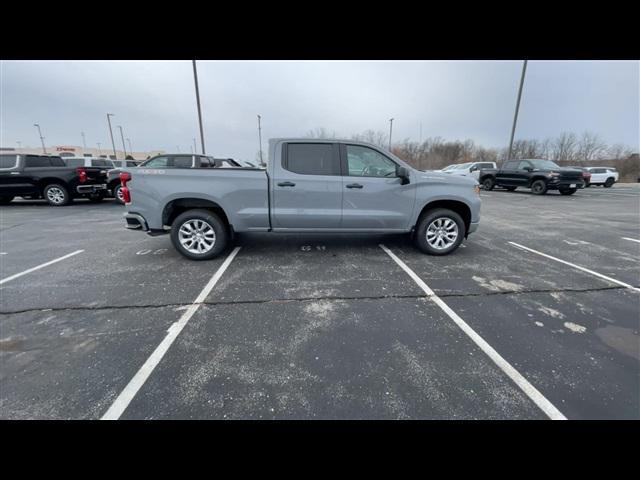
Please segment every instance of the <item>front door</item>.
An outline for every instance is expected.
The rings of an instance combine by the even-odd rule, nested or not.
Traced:
[[[396,163],[380,152],[365,146],[345,144],[341,146],[343,165],[343,183],[342,218],[341,228],[346,229],[379,230],[404,230],[408,228],[415,201],[416,188],[409,184],[403,185],[401,179],[396,176]]]
[[[342,212],[342,180],[340,174],[340,163],[338,145],[331,142],[305,143],[283,143],[282,150],[282,158],[274,161],[279,162],[275,165],[272,182],[273,194],[272,219],[274,228],[299,230],[310,229],[339,229]]]

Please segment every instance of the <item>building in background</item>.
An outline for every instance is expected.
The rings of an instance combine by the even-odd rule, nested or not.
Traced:
[[[47,153],[50,155],[81,157],[98,157],[114,159],[113,150],[104,148],[100,149],[94,148],[84,148],[80,146],[64,145],[58,145],[54,146],[47,146]],[[0,147],[0,152],[9,152],[23,154],[42,154],[42,147],[26,147],[20,148],[4,147]],[[149,157],[166,152],[162,150],[127,152],[127,155],[131,155],[136,160],[144,160]],[[116,149],[117,159],[121,160],[125,158],[124,151]]]

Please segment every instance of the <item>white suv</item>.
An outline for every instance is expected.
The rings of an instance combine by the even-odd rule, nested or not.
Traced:
[[[443,169],[443,171],[447,173],[452,175],[473,177],[477,180],[479,179],[480,169],[496,169],[497,167],[495,162],[470,162],[466,163],[460,164],[452,168]]]
[[[608,188],[618,181],[619,175],[615,168],[607,167],[590,167],[587,169],[591,174],[591,179],[589,185],[601,185]]]

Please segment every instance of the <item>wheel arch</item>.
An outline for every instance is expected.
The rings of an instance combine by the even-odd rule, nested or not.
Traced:
[[[177,216],[188,210],[197,209],[202,209],[211,211],[217,214],[220,218],[231,231],[233,227],[223,207],[218,203],[212,200],[194,197],[183,197],[174,199],[165,204],[162,213],[162,224],[164,225],[171,226]]]
[[[459,214],[462,218],[465,224],[465,237],[468,236],[472,216],[471,209],[468,204],[463,201],[454,199],[437,199],[439,200],[434,200],[424,205],[416,219],[413,229],[415,231],[416,226],[422,217],[424,215],[428,212],[440,208],[449,209]]]

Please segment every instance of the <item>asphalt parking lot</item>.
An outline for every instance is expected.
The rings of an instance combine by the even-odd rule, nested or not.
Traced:
[[[481,193],[483,202],[480,228],[451,256],[435,257],[420,254],[405,236],[241,235],[225,255],[208,262],[190,262],[172,249],[168,236],[151,237],[124,229],[123,208],[110,201],[95,205],[81,200],[68,207],[53,208],[40,201],[18,201],[0,208],[0,419],[98,419],[115,410],[122,419],[537,419],[640,419],[640,184],[619,184],[610,189],[594,187],[566,197],[553,192],[543,196],[497,190]]]

